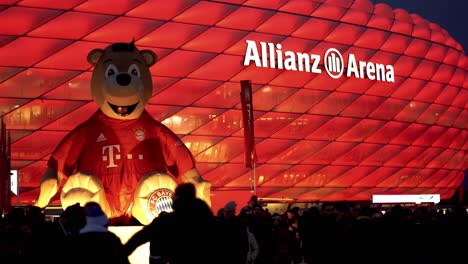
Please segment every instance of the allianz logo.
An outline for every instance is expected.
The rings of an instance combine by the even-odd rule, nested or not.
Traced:
[[[246,40],[247,44],[243,64],[245,66],[249,66],[252,62],[257,67],[279,69],[304,72],[309,72],[318,74],[322,73],[322,69],[318,66],[322,65],[328,75],[335,80],[343,76],[343,74],[348,77],[353,77],[361,79],[366,78],[370,80],[374,80],[386,82],[395,82],[394,67],[391,65],[387,65],[380,63],[376,63],[367,61],[357,60],[354,54],[349,53],[346,68],[345,67],[342,54],[336,48],[329,48],[325,53],[322,60],[322,55],[290,51],[283,51],[281,44],[263,42],[259,42],[259,46],[254,40]]]

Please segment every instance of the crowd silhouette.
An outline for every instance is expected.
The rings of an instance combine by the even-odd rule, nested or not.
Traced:
[[[468,213],[463,206],[455,206],[447,210],[440,210],[434,206],[419,206],[409,207],[394,205],[383,210],[368,204],[326,203],[308,208],[293,207],[282,213],[271,213],[259,203],[255,195],[240,210],[234,201],[229,202],[214,215],[206,203],[196,197],[193,184],[181,184],[176,188],[173,200],[173,212],[162,213],[123,244],[117,236],[108,230],[109,221],[97,203],[90,202],[83,206],[77,204],[67,207],[55,221],[46,221],[43,209],[33,206],[15,207],[0,219],[0,255],[3,263],[129,263],[128,256],[140,245],[150,242],[150,256],[147,263],[154,264],[208,263],[233,264],[241,263],[254,264],[349,263],[468,263],[468,258],[465,252],[465,240],[468,234]]]

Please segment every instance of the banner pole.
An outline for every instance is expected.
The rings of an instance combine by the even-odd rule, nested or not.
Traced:
[[[252,163],[253,179],[253,187],[254,195],[258,196],[257,195],[257,190],[256,181],[257,183],[256,176],[256,166],[254,158],[252,158]],[[253,153],[252,154],[253,156]]]

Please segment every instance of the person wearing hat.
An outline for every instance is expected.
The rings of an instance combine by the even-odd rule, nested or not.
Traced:
[[[94,202],[89,202],[85,204],[84,209],[86,213],[86,224],[80,231],[78,236],[71,242],[70,253],[65,256],[70,256],[66,263],[76,263],[99,264],[103,263],[124,264],[129,264],[128,256],[123,253],[123,245],[119,237],[115,234],[108,230],[109,220],[98,203]]]
[[[242,208],[239,215],[241,216],[239,217],[247,217],[252,215],[253,214],[253,210],[255,206],[259,204],[258,202],[258,198],[256,195],[252,195],[247,203],[247,205]]]

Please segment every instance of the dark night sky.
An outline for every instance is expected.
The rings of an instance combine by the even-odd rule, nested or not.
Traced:
[[[414,13],[419,15],[429,21],[437,24],[448,31],[453,38],[463,46],[466,55],[468,50],[468,35],[467,31],[468,23],[468,1],[464,0],[384,0],[371,0],[374,4],[379,3],[385,3],[392,7],[393,9],[400,8],[404,9],[410,13]]]

